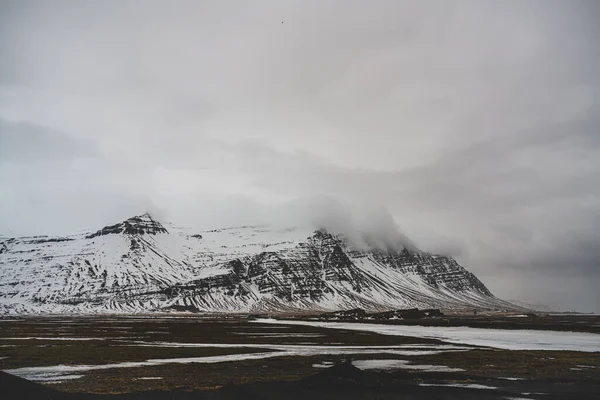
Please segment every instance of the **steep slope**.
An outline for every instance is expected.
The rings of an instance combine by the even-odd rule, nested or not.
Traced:
[[[404,249],[396,253],[366,252],[357,251],[339,238],[319,230],[297,246],[276,252],[266,251],[256,255],[235,259],[222,266],[224,273],[173,286],[163,293],[176,300],[174,304],[190,307],[205,311],[237,311],[258,312],[263,311],[326,310],[348,309],[358,307],[374,310],[415,307],[466,308],[514,308],[509,304],[495,298],[480,281],[450,258],[424,253],[412,253]]]
[[[65,237],[50,237],[0,238],[0,311],[6,313],[51,312],[131,312],[160,310],[176,306],[212,312],[237,312],[311,310],[335,310],[359,307],[376,310],[411,307],[472,308],[509,308],[513,306],[494,297],[480,281],[450,258],[425,253],[417,250],[381,251],[357,250],[343,238],[325,232],[306,229],[276,229],[250,226],[198,232],[161,224],[146,214],[89,233]]]

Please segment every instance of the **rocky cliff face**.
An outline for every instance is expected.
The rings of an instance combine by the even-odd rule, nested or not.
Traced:
[[[264,227],[242,227],[200,232],[163,225],[146,214],[90,233],[65,237],[50,237],[0,238],[0,313],[55,312],[129,312],[183,309],[216,312],[240,312],[349,309],[358,307],[375,310],[417,307],[456,308],[512,308],[510,304],[495,298],[477,278],[452,259],[415,250],[383,251],[365,251],[354,248],[342,238],[325,232],[302,229],[272,229]]]

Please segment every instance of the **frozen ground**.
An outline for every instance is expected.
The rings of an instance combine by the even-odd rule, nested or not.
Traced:
[[[433,372],[460,372],[465,370],[458,368],[453,368],[437,365],[419,365],[413,364],[409,361],[405,360],[389,359],[367,359],[365,360],[358,360],[351,362],[354,366],[362,370],[385,370],[406,369],[410,369]]]
[[[72,375],[76,372],[85,372],[99,370],[125,368],[133,368],[162,365],[166,364],[215,363],[265,359],[277,357],[291,357],[295,356],[304,357],[334,355],[385,354],[399,356],[431,355],[439,353],[464,349],[458,346],[437,346],[424,351],[422,345],[408,346],[339,346],[256,344],[229,344],[207,343],[131,342],[132,346],[172,347],[240,348],[241,352],[245,348],[261,348],[266,352],[233,354],[216,356],[151,359],[145,361],[114,363],[95,365],[59,365],[35,367],[28,367],[4,370],[6,372],[33,381],[63,381],[65,376],[75,379],[84,375]],[[388,367],[378,369],[417,369],[427,371],[456,371],[443,366],[414,365],[404,360],[367,360],[373,361],[372,366],[379,363]],[[363,368],[356,366],[362,369],[367,369],[369,364],[364,362]],[[390,361],[394,363],[393,367],[389,365]]]
[[[308,383],[339,384],[343,391],[346,385],[335,376],[347,373],[350,379],[364,379],[365,390],[359,393],[352,389],[353,398],[363,400],[365,394],[373,394],[372,379],[377,378],[390,385],[380,389],[388,393],[408,392],[441,394],[443,398],[456,394],[454,398],[489,399],[521,398],[554,400],[579,399],[596,392],[600,381],[600,363],[596,353],[576,351],[512,351],[471,345],[481,343],[498,346],[498,342],[514,340],[512,348],[532,341],[527,331],[514,331],[455,328],[445,329],[424,327],[291,321],[261,321],[257,323],[247,318],[211,318],[192,315],[176,317],[125,317],[23,318],[0,324],[0,347],[0,361],[0,370],[39,382],[47,387],[73,393],[135,393],[148,390],[167,391],[183,387],[204,392],[230,383],[259,385],[267,380],[296,382],[306,378]],[[552,349],[561,348],[567,339],[572,346],[582,346],[582,338],[596,336],[536,330],[537,342]],[[495,338],[480,336],[476,342],[460,332],[493,333]],[[286,392],[270,398],[287,398],[296,391],[286,386]],[[441,332],[452,332],[453,344]],[[390,398],[377,394],[370,398]],[[57,335],[67,340],[54,341]],[[545,393],[538,396],[523,393]]]
[[[451,387],[469,388],[476,389],[483,389],[494,390],[499,389],[496,387],[477,384],[466,384],[462,383],[446,384],[431,384],[421,383],[420,386],[430,386]]]
[[[373,332],[386,335],[408,336],[442,340],[446,342],[468,345],[481,346],[512,350],[567,350],[589,352],[600,352],[600,334],[575,332],[528,330],[489,329],[463,327],[433,327],[398,325],[391,325],[360,323],[330,322],[290,320],[260,319],[255,323],[294,325],[300,325],[325,328]]]

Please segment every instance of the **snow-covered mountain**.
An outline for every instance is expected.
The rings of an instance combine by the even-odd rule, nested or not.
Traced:
[[[493,296],[481,281],[451,258],[427,253],[412,248],[390,251],[357,249],[342,237],[308,229],[279,229],[251,226],[205,231],[193,231],[157,222],[148,213],[93,232],[64,237],[41,236],[14,238],[0,237],[0,313],[143,312],[170,309],[185,309],[214,312],[243,312],[346,309],[359,307],[372,310],[395,309],[412,307],[509,309],[515,307]]]

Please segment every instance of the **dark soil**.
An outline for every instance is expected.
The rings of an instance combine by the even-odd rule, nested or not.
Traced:
[[[0,399],[70,399],[74,398],[155,399],[274,399],[278,398],[351,399],[459,399],[527,398],[532,399],[571,399],[600,398],[600,353],[561,351],[516,351],[473,348],[473,350],[427,355],[402,356],[383,353],[278,357],[207,364],[194,363],[157,365],[84,371],[82,378],[40,385],[5,374],[0,374]],[[60,365],[90,365],[154,359],[200,357],[241,353],[272,352],[273,349],[252,347],[258,345],[305,344],[359,346],[422,345],[443,343],[435,340],[313,327],[257,324],[247,318],[237,317],[225,318],[171,317],[162,316],[107,317],[15,318],[0,320],[0,369]],[[461,368],[463,372],[428,372],[409,370],[382,372],[361,371],[348,365],[345,360],[400,359],[419,365],[434,365]],[[180,343],[236,344],[240,347],[161,347],[163,342]],[[419,385],[475,384],[498,388],[490,389],[426,386]],[[313,366],[325,362],[337,365],[328,369],[318,369]],[[56,338],[94,338],[86,341],[60,340]],[[523,393],[546,393],[542,395],[523,395]]]
[[[33,399],[48,400],[93,399],[146,399],[151,400],[216,399],[242,400],[265,399],[343,399],[347,400],[362,399],[405,399],[505,399],[510,398],[545,399],[598,399],[600,386],[557,387],[551,383],[520,383],[494,389],[486,389],[434,386],[422,386],[415,382],[413,376],[361,371],[349,364],[344,363],[300,380],[249,383],[240,385],[230,384],[214,390],[194,391],[179,389],[164,391],[159,390],[110,395],[99,395],[79,393],[64,393],[0,372],[0,388],[5,400],[29,400]],[[539,391],[532,394],[531,390]]]

